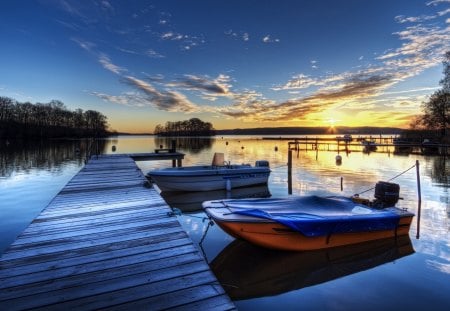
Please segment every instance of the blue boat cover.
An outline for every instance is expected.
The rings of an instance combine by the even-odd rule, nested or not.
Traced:
[[[268,219],[282,224],[309,237],[329,235],[335,233],[341,233],[362,232],[395,229],[398,225],[400,217],[395,208],[381,209],[375,209],[359,204],[353,202],[350,198],[344,197],[328,197],[306,196],[293,199],[278,200],[274,199],[246,200],[230,200],[226,202],[227,207],[231,207],[235,208],[233,212],[237,214],[261,218]],[[261,208],[258,208],[258,201],[261,201]]]

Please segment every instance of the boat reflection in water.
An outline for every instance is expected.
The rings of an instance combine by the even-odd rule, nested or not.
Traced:
[[[257,186],[253,186],[231,189],[231,191],[222,190],[190,192],[168,191],[164,191],[160,193],[161,195],[170,207],[179,209],[183,212],[194,212],[202,210],[202,202],[211,200],[230,199],[255,198],[267,198],[272,196],[267,185],[259,185]]]
[[[330,281],[348,275],[376,267],[414,253],[410,238],[406,235],[398,237],[367,242],[353,245],[313,251],[295,252],[276,251],[259,247],[241,240],[236,240],[227,246],[210,264],[211,268],[231,299],[236,300],[241,300],[276,295]]]

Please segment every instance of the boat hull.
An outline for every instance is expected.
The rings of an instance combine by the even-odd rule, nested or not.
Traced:
[[[185,169],[181,168],[170,171],[168,170],[155,172],[151,172],[147,175],[157,184],[161,191],[207,191],[245,187],[249,186],[267,184],[270,173],[270,169],[266,168],[249,168],[239,169],[216,169],[206,170],[203,172],[194,170],[190,171],[188,167]]]
[[[408,235],[413,216],[401,217],[398,225],[395,229],[387,230],[358,232],[352,233],[337,233],[325,236],[308,237],[281,224],[273,222],[265,222],[261,223],[249,222],[230,222],[214,219],[217,225],[230,235],[236,238],[245,240],[252,243],[266,248],[293,251],[298,251],[315,250],[342,246],[398,236]]]

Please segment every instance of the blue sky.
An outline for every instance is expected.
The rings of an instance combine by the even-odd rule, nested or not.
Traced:
[[[443,54],[450,49],[450,0],[386,0],[244,1],[190,1],[186,0],[134,1],[13,0],[0,2],[0,96],[7,96],[22,102],[48,102],[53,99],[61,100],[70,109],[98,110],[107,116],[112,129],[129,132],[152,132],[156,124],[196,117],[211,122],[217,129],[271,126],[325,126],[338,125],[361,126],[367,125],[407,127],[412,116],[420,112],[420,104],[440,86]]]

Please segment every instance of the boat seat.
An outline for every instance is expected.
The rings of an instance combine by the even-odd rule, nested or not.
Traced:
[[[213,157],[212,164],[212,166],[223,166],[225,165],[224,154],[225,153],[218,153],[216,152]]]

